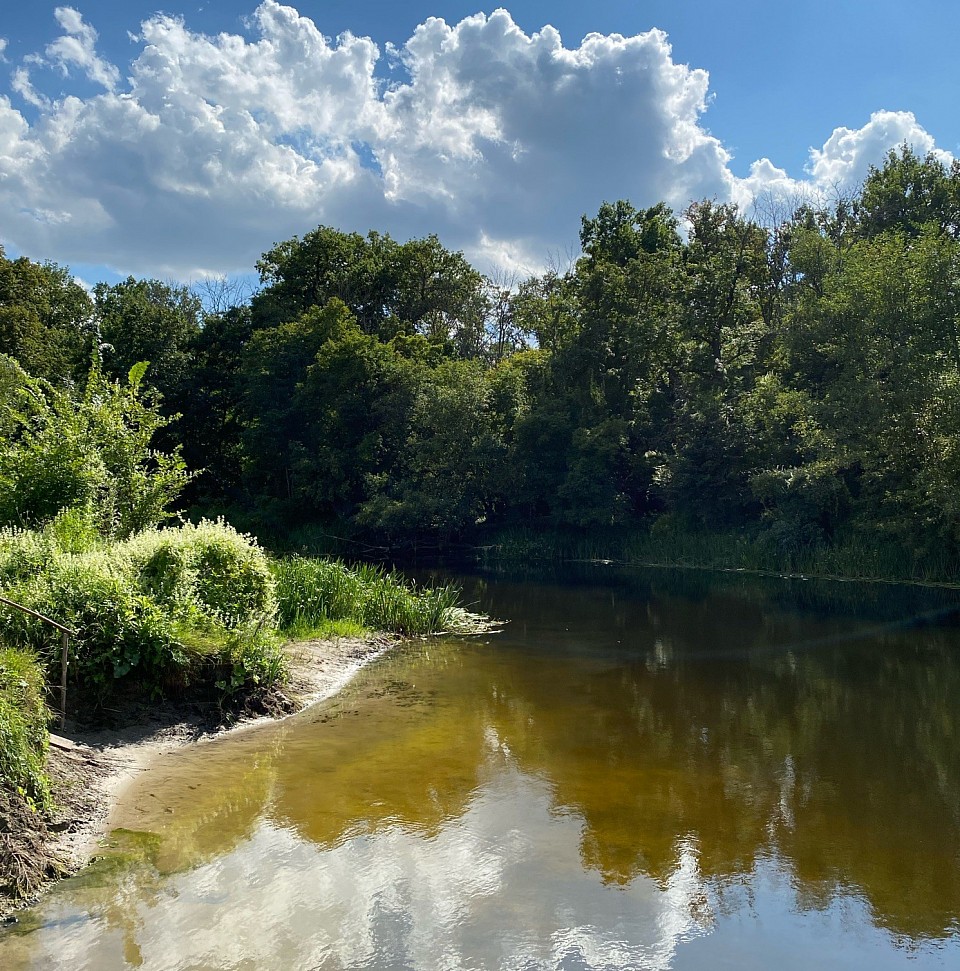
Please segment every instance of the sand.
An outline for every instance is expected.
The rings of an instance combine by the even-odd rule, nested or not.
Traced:
[[[25,855],[45,854],[31,861],[45,877],[26,900],[16,901],[0,895],[0,917],[9,919],[15,908],[30,904],[59,877],[76,872],[90,861],[103,837],[110,812],[132,778],[188,745],[200,745],[228,733],[246,732],[297,712],[340,691],[362,667],[391,648],[398,640],[381,637],[299,641],[288,645],[290,679],[283,692],[272,699],[268,714],[245,715],[227,725],[216,706],[189,704],[142,705],[114,713],[118,727],[93,731],[78,730],[70,721],[51,738],[49,767],[58,809],[38,832],[23,832],[22,851]]]

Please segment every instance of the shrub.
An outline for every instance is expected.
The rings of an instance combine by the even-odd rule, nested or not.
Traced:
[[[182,614],[198,611],[232,631],[271,616],[276,608],[274,581],[267,557],[252,538],[241,534],[223,522],[204,521],[198,524],[186,524],[177,529],[151,530],[141,534],[126,545],[142,589],[159,602]]]
[[[78,631],[71,643],[72,666],[78,681],[102,701],[121,685],[133,685],[154,695],[204,682],[230,695],[241,687],[267,687],[282,675],[283,663],[273,633],[275,608],[274,581],[265,555],[253,541],[220,522],[167,530],[150,530],[122,543],[92,539],[84,549],[77,532],[59,521],[40,533],[10,530],[0,533],[0,581],[6,596]],[[31,647],[55,667],[59,652],[59,634],[46,624],[16,611],[0,612],[0,634]]]

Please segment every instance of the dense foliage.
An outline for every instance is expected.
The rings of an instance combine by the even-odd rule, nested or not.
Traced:
[[[10,357],[0,357],[0,525],[34,527],[49,523],[65,510],[81,509],[102,535],[125,537],[168,518],[167,509],[190,479],[177,447],[167,454],[151,447],[156,432],[168,424],[151,401],[151,393],[141,394],[141,384],[147,365],[141,362],[130,369],[126,385],[108,381],[96,365],[89,371],[82,393],[58,388],[46,381],[32,378]]]
[[[6,530],[0,533],[0,588],[5,596],[78,631],[70,646],[73,676],[93,704],[126,687],[159,695],[197,685],[220,690],[221,698],[252,687],[273,685],[283,673],[283,662],[274,638],[274,582],[266,555],[249,539],[220,522],[163,530],[147,529],[124,541],[103,540],[78,515],[67,512],[41,531]],[[59,632],[16,610],[0,610],[0,638],[7,643],[28,645],[55,667],[59,657]]]
[[[433,237],[401,243],[374,232],[364,237],[324,227],[274,246],[258,264],[262,286],[248,304],[204,313],[188,291],[149,280],[97,286],[92,301],[76,293],[59,267],[0,260],[0,287],[0,319],[9,321],[3,348],[44,383],[46,407],[56,413],[55,394],[73,396],[94,341],[105,381],[122,378],[137,359],[152,359],[141,384],[163,394],[162,414],[180,419],[156,431],[167,455],[180,443],[187,465],[200,473],[185,492],[185,504],[237,516],[253,527],[281,532],[321,522],[343,537],[389,543],[440,544],[496,527],[659,530],[666,533],[739,531],[783,554],[850,541],[896,543],[918,559],[955,553],[960,534],[960,169],[903,148],[870,174],[859,193],[826,206],[800,205],[777,220],[748,218],[733,206],[701,201],[679,216],[661,204],[641,211],[624,201],[605,204],[581,225],[582,254],[570,268],[522,281],[489,281]],[[15,433],[27,445],[47,427],[41,422]],[[5,522],[27,524],[35,512],[3,511]]]

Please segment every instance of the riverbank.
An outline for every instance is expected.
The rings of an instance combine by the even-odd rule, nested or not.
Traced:
[[[174,703],[115,712],[118,727],[82,732],[69,722],[59,735],[52,735],[47,765],[57,809],[45,820],[27,810],[6,821],[0,844],[5,862],[30,882],[31,891],[24,901],[0,895],[0,919],[14,919],[16,910],[29,905],[58,880],[79,870],[93,859],[111,810],[128,782],[158,761],[188,745],[202,744],[225,734],[247,730],[290,715],[338,693],[360,669],[399,642],[397,638],[381,635],[291,642],[285,647],[290,675],[282,693],[276,692],[265,709],[247,713],[226,725],[219,710],[193,703]]]
[[[483,565],[546,563],[606,563],[638,567],[699,569],[770,576],[864,581],[951,587],[960,587],[960,561],[947,545],[933,549],[914,549],[896,537],[866,530],[825,540],[803,542],[768,531],[747,528],[712,531],[686,529],[665,517],[650,528],[535,529],[522,526],[491,531],[472,551],[473,560]]]

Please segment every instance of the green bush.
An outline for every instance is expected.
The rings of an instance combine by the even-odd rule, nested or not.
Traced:
[[[187,524],[177,529],[145,531],[125,545],[144,591],[176,612],[188,614],[196,610],[233,631],[272,615],[276,607],[273,577],[267,557],[252,538],[242,535],[221,521],[215,522],[204,521],[198,524]]]
[[[49,714],[43,699],[43,678],[41,669],[32,653],[0,647],[0,787],[21,795],[37,808],[47,809],[50,804],[49,782],[45,772],[45,761],[49,740],[47,725]]]
[[[148,530],[129,540],[114,543],[89,536],[85,546],[78,533],[60,521],[40,533],[8,531],[0,533],[0,587],[6,596],[79,632],[71,641],[71,661],[76,679],[102,701],[121,686],[132,685],[153,695],[204,683],[229,695],[242,688],[267,687],[283,675],[283,660],[274,633],[274,581],[265,555],[254,542],[221,522],[164,530]],[[17,611],[0,611],[0,632],[11,641],[28,645],[56,669],[61,636],[54,628]]]

